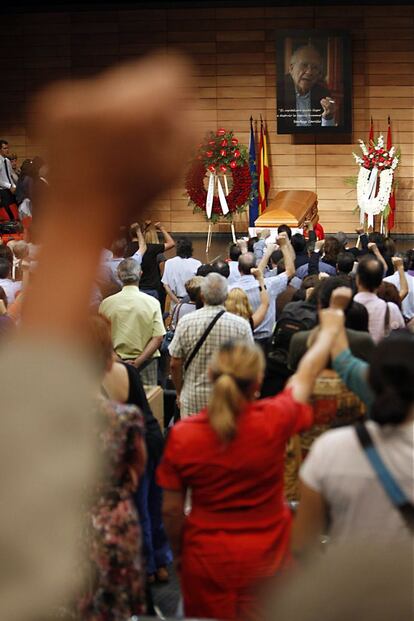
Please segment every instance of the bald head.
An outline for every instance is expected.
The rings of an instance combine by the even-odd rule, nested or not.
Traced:
[[[374,257],[368,257],[361,260],[358,265],[357,274],[357,282],[359,290],[365,290],[371,292],[375,292],[381,284],[384,274],[383,265]]]
[[[295,85],[296,91],[302,95],[308,93],[323,76],[323,64],[321,56],[317,49],[311,45],[308,45],[297,48],[291,57],[289,71]]]
[[[254,254],[250,252],[247,253],[240,256],[238,261],[239,265],[239,272],[243,275],[250,275],[252,268],[256,267],[256,260]]]

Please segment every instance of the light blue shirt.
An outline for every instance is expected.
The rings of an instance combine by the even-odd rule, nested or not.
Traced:
[[[266,247],[266,243],[265,239],[259,239],[253,246],[253,252],[256,259],[257,265],[263,257],[265,252]]]
[[[285,271],[282,274],[267,278],[265,282],[269,298],[269,307],[265,317],[261,324],[254,330],[254,339],[260,339],[268,338],[272,335],[276,319],[276,297],[285,290],[288,284],[288,277]],[[260,305],[260,295],[258,282],[253,275],[243,275],[235,284],[230,286],[230,290],[234,288],[242,288],[246,293],[254,313]]]
[[[352,355],[349,348],[339,354],[332,362],[332,366],[347,387],[365,403],[369,409],[374,401],[374,395],[368,383],[367,377],[369,367],[368,363]]]
[[[238,261],[229,261],[228,263],[230,271],[229,278],[228,276],[227,282],[229,287],[239,281],[241,276],[239,269],[239,266]]]

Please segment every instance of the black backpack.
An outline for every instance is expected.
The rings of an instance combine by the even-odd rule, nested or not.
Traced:
[[[275,327],[272,337],[270,351],[275,352],[281,351],[286,353],[286,361],[291,339],[293,335],[300,331],[309,330],[315,327],[318,322],[317,312],[315,306],[306,302],[290,302],[285,306]]]
[[[287,366],[289,347],[293,335],[300,331],[310,330],[317,325],[317,310],[315,306],[305,301],[289,302],[284,308],[277,322],[272,336],[268,354],[268,371],[272,374],[277,373],[287,377],[291,374]]]

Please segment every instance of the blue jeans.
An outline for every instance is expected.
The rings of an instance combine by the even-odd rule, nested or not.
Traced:
[[[159,301],[159,294],[158,290],[154,289],[141,289],[142,292],[155,298]]]
[[[149,456],[145,472],[141,479],[139,487],[135,495],[135,501],[139,514],[142,532],[144,558],[146,562],[146,568],[147,574],[154,574],[158,568],[168,565],[172,562],[172,554],[164,529],[162,521],[162,490],[157,484],[155,480],[155,472],[158,462]]]

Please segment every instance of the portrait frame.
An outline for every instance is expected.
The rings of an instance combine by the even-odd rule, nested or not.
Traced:
[[[321,135],[348,134],[352,133],[352,42],[350,32],[336,29],[285,29],[276,31],[276,125],[278,134],[316,134]],[[327,98],[335,106],[333,119],[322,120],[323,107],[321,101],[326,105]],[[320,63],[307,63],[303,55],[309,52],[309,45],[321,59]],[[314,74],[308,74],[301,81],[300,67],[313,67],[319,65]],[[308,90],[304,91],[304,84]]]

